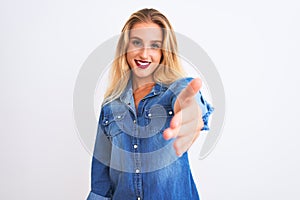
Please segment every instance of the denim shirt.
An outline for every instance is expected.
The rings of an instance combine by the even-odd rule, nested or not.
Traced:
[[[135,110],[131,80],[129,80],[127,87],[119,98],[111,102],[105,103],[102,106],[98,123],[97,133],[92,162],[91,187],[91,191],[87,199],[90,200],[134,200],[197,200],[199,197],[191,172],[187,152],[180,157],[177,156],[173,147],[174,139],[165,140],[162,135],[164,130],[169,127],[171,119],[174,115],[174,104],[178,95],[188,84],[193,78],[184,78],[167,85],[157,82],[148,95],[143,98]],[[202,111],[202,118],[204,122],[204,126],[202,130],[209,130],[208,123],[208,119],[214,108],[207,103],[199,91],[195,97]]]

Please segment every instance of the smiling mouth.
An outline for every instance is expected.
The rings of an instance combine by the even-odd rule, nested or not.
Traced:
[[[145,69],[150,66],[151,62],[139,60],[135,60],[135,62],[138,67],[138,68]]]

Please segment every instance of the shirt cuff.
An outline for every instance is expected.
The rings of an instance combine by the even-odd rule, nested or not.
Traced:
[[[204,124],[204,126],[201,130],[201,131],[206,130],[210,130],[208,123],[209,119],[209,117],[212,113],[214,110],[214,106],[213,108],[210,104],[206,103],[206,107],[207,111],[202,117]]]
[[[96,194],[92,192],[90,192],[88,198],[87,196],[87,200],[111,200],[111,198],[101,196]]]

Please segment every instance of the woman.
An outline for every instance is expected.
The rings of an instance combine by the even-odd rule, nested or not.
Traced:
[[[100,199],[130,200],[135,199],[155,200],[159,199],[182,200],[200,199],[190,170],[187,151],[193,142],[198,136],[201,130],[208,130],[208,118],[213,109],[204,99],[200,91],[202,81],[198,78],[184,78],[185,74],[180,64],[177,54],[177,44],[174,32],[167,18],[156,9],[143,9],[132,14],[124,26],[117,46],[116,55],[110,73],[110,82],[101,109],[92,165],[92,189],[87,200]]]

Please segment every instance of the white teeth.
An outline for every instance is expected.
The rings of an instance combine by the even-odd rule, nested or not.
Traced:
[[[138,64],[144,66],[148,65],[150,62],[143,62],[137,61]]]

